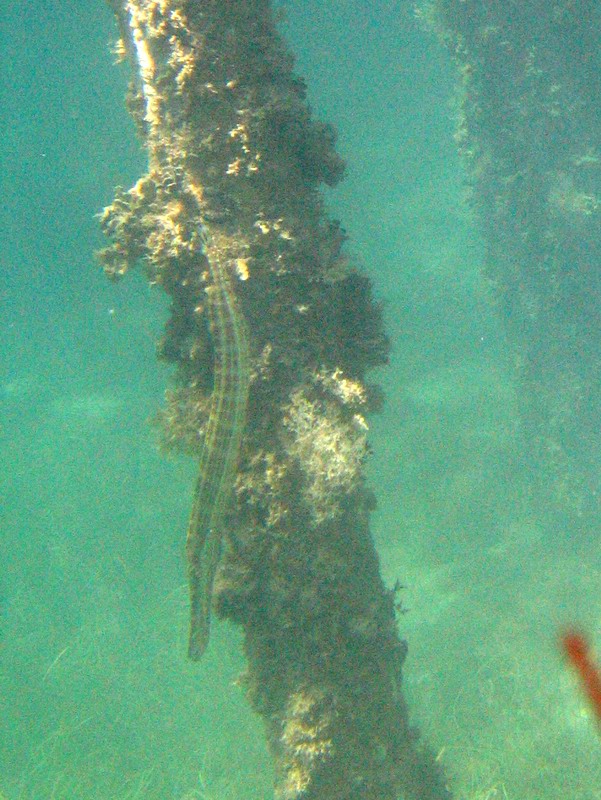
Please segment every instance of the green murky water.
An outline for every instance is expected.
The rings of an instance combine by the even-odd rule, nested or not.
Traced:
[[[165,316],[164,299],[135,277],[117,287],[107,284],[92,256],[102,241],[93,215],[111,199],[114,185],[130,186],[145,162],[123,103],[126,74],[113,66],[107,45],[115,30],[103,2],[33,0],[6,6],[0,24],[1,215],[0,306],[2,337],[0,357],[0,788],[8,800],[161,798],[213,800],[270,797],[271,775],[260,728],[235,682],[243,667],[238,632],[219,625],[202,665],[186,663],[187,597],[182,548],[195,465],[161,457],[149,421],[162,399],[167,371],[155,361],[154,345]],[[596,541],[571,547],[568,534],[555,544],[525,490],[523,459],[516,433],[516,402],[503,336],[481,272],[483,245],[465,199],[465,180],[454,142],[453,69],[444,50],[418,25],[409,2],[344,0],[334,4],[289,0],[282,25],[296,54],[315,112],[339,128],[339,148],[348,161],[348,178],[328,199],[351,235],[351,250],[369,272],[384,305],[393,347],[391,367],[379,376],[388,397],[383,414],[373,421],[371,470],[379,499],[373,525],[386,580],[406,585],[401,628],[409,643],[405,685],[413,717],[446,768],[456,797],[466,800],[591,800],[601,793],[601,744],[588,711],[557,651],[557,627],[575,619],[594,633],[601,617],[601,552]]]

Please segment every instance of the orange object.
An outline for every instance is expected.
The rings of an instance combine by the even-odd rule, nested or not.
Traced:
[[[562,637],[562,647],[568,659],[578,674],[586,694],[597,718],[601,723],[601,673],[592,659],[589,645],[585,637],[578,632],[568,631]]]

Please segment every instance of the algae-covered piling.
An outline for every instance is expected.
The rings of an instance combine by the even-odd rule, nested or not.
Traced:
[[[543,508],[548,506],[572,518],[597,522],[601,513],[599,467],[601,459],[601,270],[601,109],[599,98],[601,79],[601,4],[587,0],[504,2],[473,0],[433,0],[425,8],[458,62],[463,102],[458,137],[468,168],[488,251],[487,268],[514,362],[524,442]]]
[[[243,627],[248,669],[245,680],[252,706],[264,719],[276,773],[276,795],[281,798],[398,798],[438,798],[448,796],[435,762],[410,728],[401,690],[401,669],[406,649],[395,628],[394,594],[383,587],[368,524],[372,498],[363,478],[368,413],[377,402],[378,390],[364,382],[367,369],[386,362],[388,345],[367,278],[352,268],[343,252],[344,232],[325,215],[318,185],[337,183],[343,171],[331,128],[310,118],[303,82],[292,73],[292,59],[275,29],[270,4],[264,0],[209,2],[178,0],[113,0],[121,31],[120,51],[132,61],[134,72],[128,102],[148,151],[149,172],[105,210],[101,221],[111,243],[100,255],[109,277],[118,278],[140,260],[151,282],[160,285],[171,298],[171,314],[160,347],[161,356],[177,366],[176,383],[162,415],[167,439],[199,457],[200,472],[190,523],[187,548],[192,608],[190,655],[199,658],[207,644],[210,608]]]

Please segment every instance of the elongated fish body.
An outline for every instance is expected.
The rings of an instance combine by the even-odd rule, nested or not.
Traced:
[[[225,518],[231,502],[240,448],[244,431],[250,378],[248,333],[245,319],[235,293],[227,262],[208,241],[205,251],[209,264],[211,284],[207,289],[207,303],[214,346],[214,384],[188,529],[186,547],[191,608],[188,655],[191,660],[200,660],[209,641],[211,605],[213,584],[221,553]]]

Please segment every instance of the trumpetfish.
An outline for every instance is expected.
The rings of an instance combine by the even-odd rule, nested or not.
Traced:
[[[244,431],[250,380],[249,342],[246,322],[238,301],[228,269],[232,264],[205,238],[205,254],[209,266],[210,284],[206,290],[210,328],[214,347],[213,388],[199,466],[199,470],[187,532],[186,548],[191,609],[188,648],[189,659],[197,661],[202,657],[209,640],[212,593],[214,580],[221,554],[225,518],[231,502],[240,448]]]

